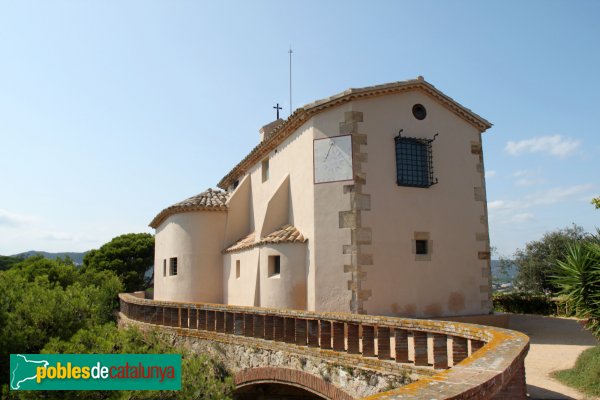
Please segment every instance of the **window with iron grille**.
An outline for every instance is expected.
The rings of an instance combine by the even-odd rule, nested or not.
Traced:
[[[419,138],[403,137],[399,134],[395,139],[397,175],[397,184],[400,186],[405,186],[427,188],[438,182],[434,181],[433,174],[432,149],[431,143],[435,140],[435,134],[434,139],[423,139]]]

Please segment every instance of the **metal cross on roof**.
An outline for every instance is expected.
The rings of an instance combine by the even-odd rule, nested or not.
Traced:
[[[273,106],[274,110],[275,108],[277,113],[276,116],[277,116],[277,120],[279,120],[279,112],[282,108],[277,102],[276,106]]]

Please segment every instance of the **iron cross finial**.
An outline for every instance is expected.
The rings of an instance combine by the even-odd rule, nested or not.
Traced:
[[[279,104],[278,102],[275,107],[274,105],[273,108],[276,109],[277,121],[279,118],[279,112],[282,108]]]

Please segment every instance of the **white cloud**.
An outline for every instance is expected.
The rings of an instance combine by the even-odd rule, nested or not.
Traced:
[[[588,195],[584,195],[578,199],[578,200],[582,202],[590,203],[593,201],[591,200],[600,196],[599,194],[586,194]]]
[[[519,170],[513,173],[514,178],[515,177],[519,177],[526,176],[531,174],[531,171],[527,170]]]
[[[527,187],[537,185],[544,183],[545,183],[545,180],[541,178],[523,178],[516,181],[516,185],[518,186]]]
[[[488,202],[488,209],[491,214],[497,214],[501,213],[508,218],[513,218],[521,214],[519,218],[522,219],[526,217],[524,210],[537,206],[548,205],[555,204],[561,202],[580,199],[582,194],[590,191],[595,186],[592,184],[582,184],[568,187],[558,187],[543,191],[534,192],[516,200],[494,200]],[[509,215],[514,213],[514,215]]]
[[[515,183],[517,186],[526,187],[537,185],[541,184],[546,182],[546,180],[538,177],[541,173],[541,169],[539,168],[536,170],[531,170],[527,169],[515,171],[513,174],[513,177],[518,178]]]
[[[544,136],[523,140],[517,142],[509,141],[505,147],[505,150],[511,155],[516,156],[525,153],[535,153],[540,152],[559,157],[560,158],[565,158],[574,154],[581,144],[582,141],[564,138],[560,135],[555,135],[551,136]]]
[[[0,226],[11,227],[18,227],[36,222],[38,219],[33,216],[24,215],[10,212],[6,210],[0,209]]]
[[[532,213],[520,213],[514,215],[510,218],[509,222],[516,223],[521,223],[530,221],[536,218],[534,216]]]
[[[534,205],[554,204],[563,201],[567,200],[590,190],[595,186],[591,184],[583,184],[567,187],[559,187],[544,191],[534,193],[526,196],[524,200],[530,201]]]
[[[492,170],[488,171],[486,171],[485,174],[485,178],[488,179],[495,177],[497,175],[496,171]]]
[[[507,207],[507,201],[499,200],[495,200],[493,201],[489,201],[487,205],[488,205],[488,210],[499,210],[506,209]]]
[[[96,242],[97,240],[81,234],[76,234],[64,232],[44,232],[39,235],[39,239],[47,241],[52,241],[73,242]]]

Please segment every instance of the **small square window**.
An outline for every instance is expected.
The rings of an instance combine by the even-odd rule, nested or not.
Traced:
[[[165,260],[164,258],[163,263],[163,276],[164,278],[167,274],[166,258]]]
[[[171,258],[170,259],[170,275],[177,275],[178,272],[177,267],[178,267],[177,262],[177,257],[173,257]]]
[[[241,260],[236,260],[236,279],[239,279],[241,274],[240,261]]]
[[[269,256],[268,259],[268,277],[280,275],[280,256]]]
[[[269,159],[267,158],[262,161],[261,169],[262,173],[262,182],[264,182],[268,180],[269,178]]]
[[[427,255],[428,253],[428,241],[426,240],[416,240],[415,243],[415,251],[417,255]]]

